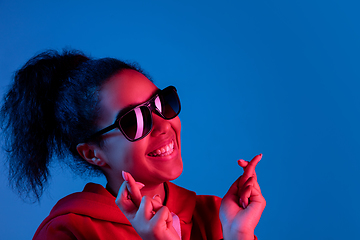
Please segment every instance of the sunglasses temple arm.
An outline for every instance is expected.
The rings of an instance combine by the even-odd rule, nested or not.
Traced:
[[[90,140],[100,136],[103,134],[104,134],[112,130],[113,129],[117,128],[117,127],[116,123],[113,124],[97,132],[90,136],[87,140]]]

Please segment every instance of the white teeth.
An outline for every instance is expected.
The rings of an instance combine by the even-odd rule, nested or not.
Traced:
[[[149,156],[156,157],[161,156],[161,157],[169,155],[173,152],[174,148],[174,142],[172,141],[167,145],[162,147],[150,153],[149,152]]]

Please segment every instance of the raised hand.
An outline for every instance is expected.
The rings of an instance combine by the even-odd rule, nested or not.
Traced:
[[[142,197],[140,190],[145,186],[142,183],[136,182],[129,173],[123,172],[124,181],[120,188],[116,201],[117,205],[127,218],[141,238],[147,240],[178,240],[180,238],[173,226],[173,221],[171,213],[167,207],[162,205],[160,197],[156,195],[152,198],[146,196]]]
[[[261,193],[260,187],[257,181],[257,177],[255,171],[256,164],[262,159],[262,154],[256,156],[249,162],[243,160],[239,160],[238,163],[244,170],[243,175],[233,183],[229,190],[223,198],[220,209],[220,218],[222,225],[224,238],[225,240],[234,239],[254,239],[254,230],[259,221],[266,204],[265,200]]]
[[[140,205],[142,197],[142,195],[140,191],[145,185],[139,182],[135,181],[131,174],[123,171],[122,174],[124,181],[120,188],[116,201],[116,203],[120,209],[125,215],[128,219],[133,219]]]

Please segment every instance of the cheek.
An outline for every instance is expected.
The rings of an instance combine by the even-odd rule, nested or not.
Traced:
[[[146,141],[141,141],[131,142],[126,139],[122,136],[120,136],[110,140],[106,143],[106,147],[105,149],[107,157],[107,162],[111,169],[118,171],[124,170],[125,171],[130,171],[136,166],[142,166],[143,164],[146,146]]]
[[[180,143],[181,127],[181,122],[179,117],[177,115],[177,117],[171,120],[171,123],[174,130],[177,136],[177,138],[179,146],[180,146],[181,141]]]
[[[115,169],[122,169],[124,165],[129,164],[127,163],[132,157],[132,153],[134,152],[132,149],[131,143],[122,136],[114,136],[116,137],[109,138],[105,140],[104,145],[104,150],[106,157],[106,161],[110,168]]]
[[[171,124],[173,129],[175,130],[176,134],[180,134],[181,128],[181,122],[179,117],[178,116],[175,118],[170,120]]]

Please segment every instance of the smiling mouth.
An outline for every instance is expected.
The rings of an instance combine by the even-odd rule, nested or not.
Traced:
[[[170,155],[174,150],[174,142],[173,139],[170,143],[162,147],[157,149],[150,153],[148,155],[152,157],[162,157]]]

